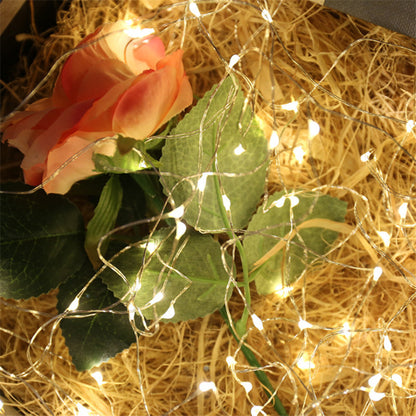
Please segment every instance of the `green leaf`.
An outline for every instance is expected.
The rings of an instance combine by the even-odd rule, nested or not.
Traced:
[[[280,287],[288,285],[297,280],[308,265],[317,260],[318,256],[326,253],[338,236],[338,231],[341,227],[338,223],[344,222],[347,205],[344,201],[325,195],[313,193],[296,194],[285,194],[285,192],[279,192],[270,196],[253,217],[247,229],[247,233],[243,243],[247,256],[250,269],[255,269],[255,280],[258,293],[263,294],[271,293]],[[291,234],[292,228],[297,227]],[[297,198],[299,202],[296,206]]]
[[[100,238],[110,231],[115,225],[118,213],[122,202],[123,192],[118,176],[112,175],[104,187],[99,200],[98,204],[95,209],[93,217],[88,224],[85,242],[85,249],[92,263],[95,267],[99,266],[101,262],[98,256],[97,248]],[[102,251],[104,254],[108,242],[102,246]]]
[[[126,281],[111,269],[106,269],[101,275],[103,280],[118,298],[122,299],[126,302],[130,300],[131,296],[129,292],[136,284],[136,279],[139,275],[141,286],[134,299],[136,305],[147,319],[154,319],[165,314],[173,301],[175,314],[172,318],[163,320],[175,322],[201,317],[213,312],[223,306],[231,291],[227,290],[228,274],[222,261],[220,244],[208,235],[202,235],[190,229],[178,242],[175,236],[175,227],[158,230],[146,241],[135,247],[130,248],[114,258],[111,263],[122,273]],[[152,306],[146,306],[158,292],[163,292],[163,299]],[[224,258],[228,267],[232,267],[231,257],[225,253]]]
[[[38,296],[56,287],[79,269],[85,257],[83,245],[84,235],[84,229],[83,220],[76,206],[63,197],[51,194],[47,195],[42,191],[38,191],[32,194],[12,194],[4,193],[0,194],[0,215],[1,219],[0,232],[0,296],[17,299]],[[2,185],[2,191],[16,189],[9,185]],[[24,191],[32,188],[24,186]]]
[[[216,86],[202,98],[194,108],[179,123],[163,148],[160,169],[162,174],[161,181],[166,195],[171,195],[176,205],[186,204],[184,219],[195,228],[204,232],[222,232],[225,226],[221,212],[222,199],[218,197],[217,186],[219,181],[220,193],[226,195],[231,203],[231,222],[234,228],[244,228],[252,215],[264,190],[268,159],[267,141],[249,106],[244,106],[245,98],[237,82],[229,77],[218,87]],[[205,187],[201,186],[206,178]]]
[[[129,318],[125,306],[120,304],[111,308],[111,311],[101,311],[118,301],[107,288],[100,278],[96,278],[82,295],[77,309],[81,313],[68,315],[59,323],[73,362],[78,371],[87,370],[106,361],[131,345],[135,340],[134,332],[129,322]],[[71,303],[94,274],[94,271],[87,260],[77,273],[59,288],[57,309],[61,314]],[[87,311],[97,311],[92,314]]]
[[[119,135],[117,139],[117,148],[113,156],[109,156],[97,153],[94,153],[92,158],[95,165],[95,171],[102,173],[125,173],[136,172],[151,167],[158,167],[159,161],[156,160],[147,153],[145,142],[122,136]]]

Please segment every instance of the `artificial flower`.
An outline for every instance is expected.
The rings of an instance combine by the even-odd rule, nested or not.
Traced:
[[[130,29],[129,22],[118,22],[100,27],[81,42],[77,49],[66,61],[55,84],[52,96],[29,105],[25,111],[16,113],[1,126],[4,140],[25,154],[21,165],[26,183],[36,186],[42,183],[46,192],[65,194],[75,182],[95,174],[92,156],[94,152],[112,155],[116,147],[115,140],[98,140],[107,137],[114,137],[119,134],[139,140],[143,140],[150,136],[168,121],[192,103],[192,90],[182,63],[183,50],[178,50],[166,56],[162,39],[154,35],[136,36]]]

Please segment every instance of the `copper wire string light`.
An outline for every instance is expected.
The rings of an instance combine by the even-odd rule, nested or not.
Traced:
[[[10,405],[25,415],[125,416],[130,415],[273,415],[272,398],[277,395],[291,415],[410,415],[416,413],[416,319],[416,139],[415,40],[302,0],[252,1],[73,0],[68,9],[60,11],[56,31],[45,41],[25,79],[19,79],[7,86],[22,102],[27,95],[39,98],[50,93],[61,57],[74,48],[82,38],[103,23],[140,18],[140,30],[152,30],[164,40],[167,50],[184,49],[184,66],[198,98],[231,73],[241,81],[248,106],[252,107],[269,141],[270,162],[264,199],[277,190],[285,193],[273,206],[283,206],[287,199],[295,207],[304,194],[317,191],[348,201],[347,220],[338,227],[339,237],[329,253],[303,272],[299,280],[291,286],[278,286],[273,295],[259,296],[253,288],[250,306],[238,285],[240,276],[222,259],[230,275],[228,288],[235,291],[225,307],[229,316],[237,318],[245,306],[249,306],[248,334],[237,343],[218,312],[196,320],[164,324],[161,319],[175,316],[175,298],[163,315],[139,329],[135,323],[140,312],[131,300],[141,286],[139,277],[129,293],[124,314],[137,336],[134,345],[90,371],[75,371],[58,324],[64,319],[81,319],[89,314],[116,313],[112,304],[99,310],[78,310],[84,291],[79,292],[63,314],[56,313],[56,290],[32,299],[18,301],[0,298],[0,390],[3,406]],[[171,196],[161,215],[144,221],[152,230],[164,217],[173,220],[179,248],[187,226],[183,219],[184,205],[173,205]],[[248,344],[275,388],[270,399],[263,391],[254,373],[259,369],[249,365],[241,351]],[[222,254],[231,253],[236,259],[236,241],[242,238],[241,230],[233,230],[233,237],[223,243]],[[208,177],[216,174],[209,171],[198,178],[193,192],[203,194]],[[144,241],[147,261],[157,254],[156,247]],[[165,296],[160,290],[146,306],[151,308]],[[223,206],[229,215],[230,199],[222,193]],[[235,156],[243,154],[246,150],[242,144],[234,149]],[[126,224],[108,234],[126,230],[133,224]],[[113,259],[104,257],[105,263],[114,268]],[[165,266],[175,269],[175,257]]]

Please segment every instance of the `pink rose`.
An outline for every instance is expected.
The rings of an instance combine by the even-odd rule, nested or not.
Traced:
[[[179,50],[166,56],[164,46],[160,38],[155,36],[132,37],[127,22],[119,22],[100,27],[81,42],[80,46],[85,46],[71,55],[65,63],[55,85],[52,97],[40,100],[28,106],[25,111],[17,113],[2,125],[3,140],[20,150],[25,155],[21,165],[24,172],[25,182],[34,186],[39,185],[78,152],[82,151],[81,155],[64,166],[54,178],[44,184],[45,192],[65,194],[75,182],[95,174],[92,156],[94,152],[112,155],[116,148],[114,140],[91,144],[101,138],[114,136],[119,134],[141,140],[150,136],[170,119],[192,103],[192,89],[183,67],[182,59],[183,51]]]

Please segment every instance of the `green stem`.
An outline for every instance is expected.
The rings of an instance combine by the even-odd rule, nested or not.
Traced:
[[[239,343],[242,336],[244,336],[247,330],[247,324],[251,302],[248,260],[240,240],[236,238],[236,246],[239,253],[242,265],[244,293],[246,304],[241,317],[239,321],[234,326],[230,321],[225,306],[220,309],[220,313],[227,324],[231,333]],[[280,400],[275,394],[272,398],[273,387],[265,372],[259,369],[254,371],[268,397],[273,399],[273,407],[280,416],[289,416]],[[227,229],[227,233],[230,239],[234,239],[235,235],[233,234],[226,210],[223,204],[218,176],[214,176],[214,181],[221,214],[224,224]],[[251,350],[243,342],[241,349],[249,364],[256,368],[260,368],[260,364]],[[212,170],[215,171],[215,165]]]
[[[273,400],[273,406],[277,413],[282,416],[288,416],[287,412],[279,398],[275,394],[272,398],[273,387],[267,375],[264,371],[259,369],[260,370],[253,370],[259,381],[260,381],[267,396]],[[251,349],[250,349],[243,343],[241,346],[241,350],[246,358],[249,364],[254,367],[260,368],[260,363],[259,363]],[[231,333],[236,340],[236,341],[240,342],[239,336],[236,333],[233,328],[233,326],[229,319],[225,306],[223,306],[220,310],[221,315],[227,324]]]

